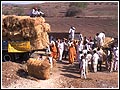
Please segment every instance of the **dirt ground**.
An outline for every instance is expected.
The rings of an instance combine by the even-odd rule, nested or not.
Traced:
[[[42,80],[29,76],[26,70],[26,63],[18,63],[7,61],[9,62],[2,62],[2,88],[118,88],[118,72],[111,72],[111,73],[105,70],[103,66],[101,73],[99,70],[97,73],[89,72],[88,76],[87,74],[87,79],[81,79],[80,76],[78,66],[78,62],[76,61],[75,60],[74,65],[70,65],[68,62],[68,60],[64,60],[61,62],[56,62],[56,66],[54,68],[53,66],[52,72],[50,76],[50,79],[46,80]]]
[[[93,38],[96,34],[97,33],[101,32],[105,32],[106,36],[111,37],[117,38],[118,36],[118,21],[116,17],[116,19],[114,18],[109,18],[105,17],[101,18],[97,17],[83,17],[79,18],[71,17],[67,17],[59,18],[61,17],[47,18],[46,16],[45,21],[46,19],[46,23],[49,23],[51,27],[51,32],[57,32],[61,33],[65,34],[63,33],[68,33],[71,26],[74,26],[76,28],[75,33],[79,33],[83,34],[84,38],[86,36],[87,38],[91,37]]]
[[[106,89],[110,88],[114,88],[115,89],[119,87],[119,72],[111,72],[111,73],[106,70],[105,69],[103,65],[101,73],[99,70],[97,73],[89,72],[87,76],[87,79],[81,79],[78,67],[78,62],[74,62],[74,65],[70,65],[68,62],[68,60],[64,60],[61,62],[56,62],[56,65],[57,66],[53,67],[52,72],[50,76],[50,79],[46,80],[43,80],[32,77],[28,75],[26,67],[26,62],[20,63],[8,61],[9,62],[2,62],[1,66],[2,68],[1,73],[2,71],[1,86],[3,88],[24,88],[28,89],[28,88],[32,89],[31,88],[37,89],[36,88],[40,89],[41,88],[76,88],[98,88],[96,89],[102,88]],[[102,18],[98,17],[76,17],[78,18],[72,17],[45,17],[45,22],[50,24],[51,26],[51,32],[67,33],[68,33],[70,27],[73,26],[76,28],[76,31],[74,31],[79,33],[79,32],[83,34],[83,36],[90,37],[94,37],[96,33],[105,31],[104,32],[106,33],[106,36],[108,36],[116,38],[118,37],[118,18],[110,18],[107,16],[106,16]],[[48,11],[52,11],[57,14],[57,12],[61,12],[65,8],[63,5],[63,9],[59,11],[56,12],[56,7],[54,8],[50,8],[50,6],[55,7],[52,5],[48,5],[48,3],[45,7],[45,5],[42,6]],[[118,9],[113,9],[113,6],[106,8],[105,9],[102,5],[101,7],[104,8],[101,10],[105,12],[103,13],[106,13],[112,11],[118,11]],[[96,4],[94,7],[93,4],[91,8],[91,6],[89,7],[86,15],[88,16],[92,14],[93,16],[92,10],[95,10]],[[1,11],[5,11],[7,10],[3,10]],[[50,12],[47,14],[51,14]],[[61,37],[65,38],[63,36],[63,35]],[[47,7],[49,8],[46,9],[46,7]],[[12,10],[14,9],[9,8]],[[60,8],[62,8],[61,5]],[[100,15],[101,17],[103,16],[101,15]],[[7,6],[3,7],[4,8]],[[57,33],[56,36],[58,35]]]
[[[75,62],[74,65],[70,65],[67,60],[63,60],[63,63],[57,62],[55,67],[53,68],[52,73],[50,76],[50,79],[46,80],[42,80],[34,78],[29,76],[26,70],[26,63],[5,62],[2,62],[2,88],[118,88],[118,72],[111,72],[111,73],[105,70],[103,66],[102,70],[103,69],[101,72],[99,70],[97,73],[89,72],[88,76],[87,74],[87,79],[81,79],[80,76],[78,68],[78,62]],[[93,37],[97,32],[105,31],[106,35],[109,36],[114,37],[118,37],[118,30],[117,21],[116,19],[98,18],[97,19],[93,18],[46,18],[46,22],[50,24],[51,26],[51,32],[59,32],[63,33],[64,32],[68,32],[69,29],[72,24],[75,28],[76,26],[76,32],[81,32],[83,35],[88,37],[91,36]]]

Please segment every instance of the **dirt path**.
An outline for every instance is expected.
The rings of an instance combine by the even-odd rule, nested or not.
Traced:
[[[118,88],[118,72],[114,72],[110,73],[111,72],[105,71],[99,72],[99,71],[96,73],[89,72],[89,73],[86,80],[85,79],[81,79],[79,73],[78,66],[78,62],[75,62],[74,65],[70,65],[67,60],[63,60],[63,62],[57,62],[55,67],[53,68],[52,73],[50,77],[50,79],[46,80],[39,80],[35,78],[31,77],[28,76],[24,70],[26,66],[25,65],[27,64],[23,64],[11,62],[3,62],[2,65],[2,87],[5,88]]]

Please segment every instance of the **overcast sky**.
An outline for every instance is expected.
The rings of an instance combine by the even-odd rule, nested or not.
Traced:
[[[18,4],[27,4],[38,3],[51,2],[84,2],[82,1],[1,1],[4,5],[5,3]],[[86,2],[101,2],[99,1],[83,1]],[[108,2],[108,1],[101,1],[104,2]],[[110,1],[109,2],[113,2],[114,1]]]
[[[71,2],[69,1],[2,1],[2,4],[8,3],[15,4],[27,4],[38,3],[51,2]],[[73,0],[72,2],[74,2]],[[78,0],[78,2],[79,2],[79,1]]]
[[[2,1],[3,4],[7,3],[16,4],[25,4],[38,3],[44,3],[45,1]],[[46,2],[47,2],[48,1],[46,1]]]

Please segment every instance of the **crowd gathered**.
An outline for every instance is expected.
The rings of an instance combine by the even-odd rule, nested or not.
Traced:
[[[101,32],[97,33],[96,34],[92,40],[91,36],[90,38],[87,38],[85,35],[84,38],[81,32],[79,35],[79,39],[77,40],[74,39],[75,27],[71,27],[69,31],[69,35],[70,34],[68,39],[64,38],[63,39],[59,39],[55,40],[53,37],[50,41],[50,43],[47,50],[50,52],[49,58],[51,63],[52,63],[52,59],[55,59],[57,61],[62,62],[64,58],[64,60],[68,60],[69,64],[73,65],[76,60],[79,64],[79,70],[81,78],[87,78],[88,72],[92,72],[96,73],[98,70],[101,71],[102,71],[102,66],[104,63],[106,70],[110,71],[108,72],[118,71],[118,46],[114,45],[109,46],[111,47],[103,48],[103,47],[105,43],[105,32]]]

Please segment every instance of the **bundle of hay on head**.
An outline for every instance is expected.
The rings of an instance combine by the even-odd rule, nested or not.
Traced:
[[[114,38],[110,37],[105,37],[105,41],[103,47],[104,48],[109,48],[110,47],[110,43],[111,45],[114,40]]]

